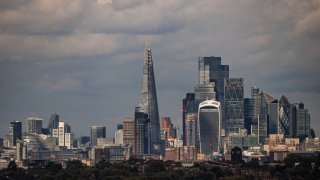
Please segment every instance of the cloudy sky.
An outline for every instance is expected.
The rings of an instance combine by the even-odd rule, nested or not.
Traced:
[[[319,68],[320,64],[320,0],[304,1],[296,0],[178,0],[42,0],[0,0],[0,137],[8,132],[9,122],[13,120],[25,121],[26,117],[36,115],[45,119],[45,126],[50,115],[56,112],[60,114],[61,119],[69,123],[77,136],[89,134],[89,125],[107,125],[107,136],[112,136],[118,123],[126,116],[133,116],[134,108],[138,103],[142,73],[144,44],[147,42],[151,44],[153,55],[160,116],[170,116],[176,125],[181,123],[181,101],[186,92],[192,92],[197,82],[197,57],[202,56],[221,56],[224,64],[230,64],[230,77],[243,77],[245,81],[245,91],[248,98],[253,79],[258,87],[278,97],[285,93],[290,101],[304,102],[311,115],[312,127],[316,129],[316,133],[320,136],[320,112],[318,108],[320,100]]]

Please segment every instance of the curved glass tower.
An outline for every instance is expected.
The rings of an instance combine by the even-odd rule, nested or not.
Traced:
[[[212,100],[208,100],[201,103],[200,102],[198,113],[199,134],[200,144],[200,153],[208,155],[213,153],[214,152],[220,152],[221,120],[221,114],[220,103],[217,101]]]

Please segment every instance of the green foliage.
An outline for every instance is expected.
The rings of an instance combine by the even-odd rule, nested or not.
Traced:
[[[163,161],[156,160],[153,160],[149,161],[147,166],[145,170],[147,172],[151,172],[153,173],[158,172],[162,172],[166,170],[165,166],[164,165]]]

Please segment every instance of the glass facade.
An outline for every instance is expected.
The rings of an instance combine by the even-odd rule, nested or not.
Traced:
[[[17,140],[22,140],[22,122],[16,121],[12,121],[11,123],[10,121],[9,133],[10,139],[10,143],[13,143],[9,146],[15,146],[17,142]]]
[[[268,134],[279,134],[279,104],[277,100],[274,101],[268,104]]]
[[[244,98],[244,120],[245,128],[246,128],[248,133],[251,134],[252,134],[251,130],[251,126],[254,122],[255,115],[254,117],[254,115],[255,111],[254,113],[255,102],[253,98]]]
[[[33,133],[42,134],[42,124],[43,120],[42,118],[34,117],[29,117],[26,119],[27,125],[27,133]]]
[[[47,127],[50,131],[51,134],[51,130],[54,129],[58,129],[59,123],[59,114],[53,113],[55,114],[52,114],[49,120],[48,126]]]
[[[239,130],[244,128],[244,94],[243,79],[241,78],[229,78],[225,80],[225,128],[227,132],[239,132],[241,131]]]
[[[297,137],[303,139],[310,136],[310,115],[307,109],[304,108],[304,104],[302,103],[296,103],[295,106],[297,107],[296,114],[296,123],[297,127],[296,129],[297,133]]]
[[[213,83],[215,95],[216,98],[214,100],[220,101],[221,105],[222,114],[223,126],[224,124],[224,114],[225,116],[224,107],[224,79],[229,78],[229,65],[222,65],[221,62],[221,57],[216,57],[213,56],[209,57],[199,57],[199,85],[207,85],[211,83]],[[207,100],[211,100],[209,99],[204,99]]]
[[[106,138],[106,127],[104,126],[91,126],[91,144],[92,146],[96,146],[97,144],[97,139],[100,138]]]
[[[156,87],[154,74],[153,63],[151,48],[147,45],[144,50],[144,56],[143,77],[142,81],[141,94],[139,104],[140,111],[144,113],[148,114],[150,121],[148,125],[149,132],[148,133],[148,137],[150,141],[150,146],[148,154],[154,154],[158,152],[157,148],[159,147],[160,141],[160,124],[157,99]]]
[[[207,155],[211,154],[214,152],[220,152],[220,140],[221,120],[220,103],[216,101],[210,100],[200,103],[199,108],[198,118],[199,130],[200,148],[200,152]]]
[[[281,134],[287,135],[291,135],[292,138],[292,129],[290,128],[291,124],[291,106],[286,96],[283,95],[280,99],[279,102],[279,130]]]

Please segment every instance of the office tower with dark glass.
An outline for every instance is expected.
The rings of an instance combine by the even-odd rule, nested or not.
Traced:
[[[97,144],[97,139],[100,138],[106,138],[106,127],[104,126],[91,126],[91,144],[92,146],[96,146]]]
[[[263,143],[265,138],[268,134],[268,132],[277,132],[276,128],[277,126],[277,119],[278,117],[276,107],[278,106],[277,103],[277,98],[270,94],[264,91],[260,91],[256,86],[252,86],[251,91],[251,95],[255,102],[255,122],[253,123],[257,123],[258,127],[259,140],[262,144]],[[272,108],[272,113],[271,111]]]
[[[140,113],[141,112],[147,114],[150,121],[148,125],[148,138],[150,142],[149,146],[150,146],[148,154],[158,154],[159,147],[160,143],[160,127],[157,97],[155,79],[154,75],[153,62],[151,48],[147,45],[144,50],[144,60],[143,73],[141,93],[139,104]]]
[[[222,115],[222,119],[224,119],[224,79],[229,78],[229,65],[222,65],[221,62],[221,57],[216,57],[213,56],[209,57],[199,57],[199,85],[204,85],[208,86],[207,89],[211,91],[211,88],[214,88],[215,95],[211,94],[216,98],[213,99],[219,101],[221,104]],[[224,121],[222,122],[223,126],[221,127],[224,127]],[[209,100],[214,98],[207,98]]]
[[[268,113],[267,117],[268,123],[268,134],[278,134],[280,133],[279,126],[279,103],[277,99],[274,100],[267,103],[268,107]]]
[[[295,115],[296,127],[296,137],[298,137],[302,140],[310,136],[310,115],[307,108],[306,110],[304,106],[304,105],[301,101],[300,103],[294,103],[293,106]]]
[[[16,146],[16,144],[18,140],[22,140],[22,123],[18,121],[14,121],[10,122],[9,132],[10,140],[10,147],[15,146]]]
[[[42,134],[42,125],[43,119],[38,117],[29,117],[26,119],[27,127],[27,133],[33,133]]]
[[[255,111],[254,113],[254,108],[255,102],[253,98],[244,98],[244,120],[245,128],[246,128],[248,133],[251,134],[257,134],[254,132],[252,132],[252,124],[253,126],[255,116],[254,115]],[[256,123],[255,125],[257,125]]]
[[[52,133],[52,129],[58,129],[59,125],[59,114],[55,113],[53,114],[52,114],[49,120],[47,128],[49,129],[50,133],[51,135]]]
[[[148,137],[148,129],[149,121],[148,114],[141,112],[140,113],[139,107],[136,107],[135,114],[135,118],[134,122],[135,126],[134,131],[134,151],[136,158],[140,158],[142,156],[146,154],[150,154],[147,152],[150,152],[150,145],[149,147],[150,140]]]
[[[213,153],[214,152],[220,152],[221,126],[221,116],[220,103],[216,101],[210,100],[200,103],[198,111],[198,124],[200,144],[200,153],[207,155],[209,155]]]
[[[241,78],[226,78],[225,81],[224,85],[225,85],[224,91],[225,99],[225,129],[226,131],[231,133],[235,132],[236,133],[240,133],[240,130],[244,128],[244,114],[243,116],[244,108],[244,92],[243,79]]]

